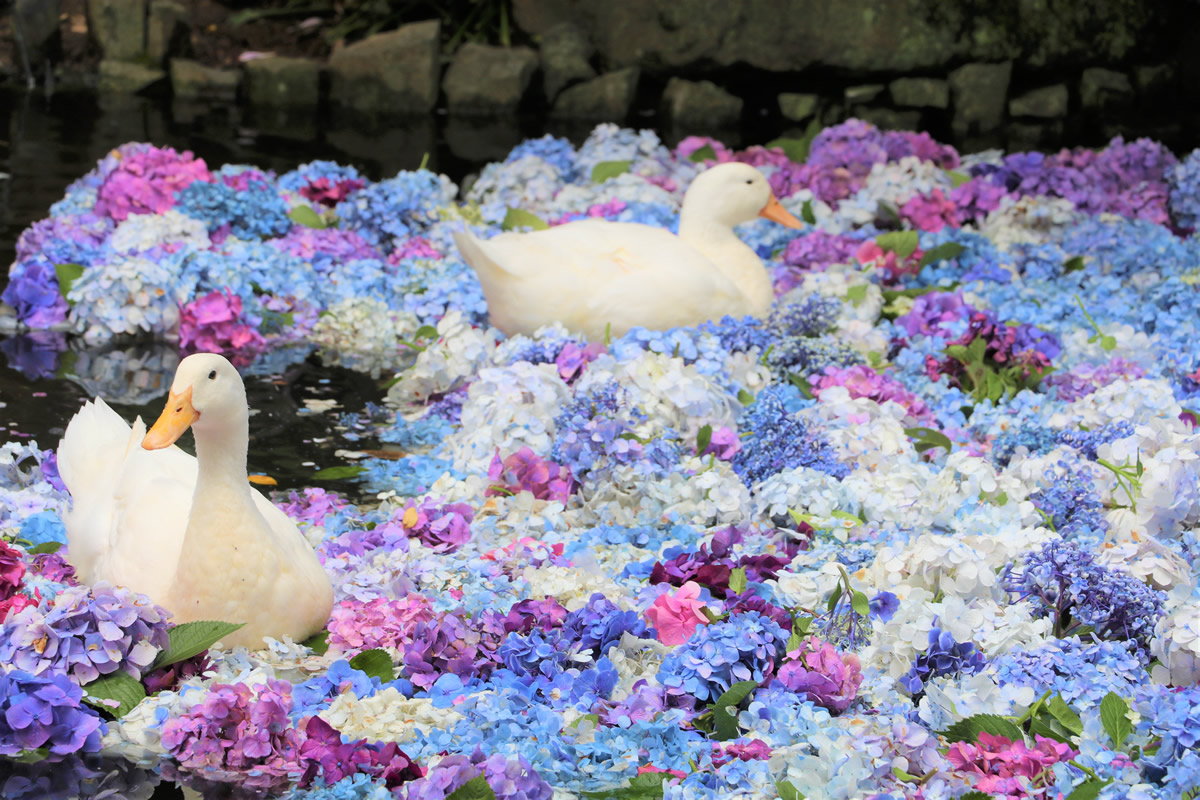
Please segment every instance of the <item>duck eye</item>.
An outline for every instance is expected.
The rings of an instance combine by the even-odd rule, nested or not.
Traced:
[[[753,179],[748,179],[744,182],[749,185],[753,183],[754,182]]]
[[[217,374],[215,370],[212,370],[208,375],[208,379],[213,380],[216,378]]]

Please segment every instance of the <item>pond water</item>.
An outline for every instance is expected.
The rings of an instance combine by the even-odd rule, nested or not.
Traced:
[[[88,94],[60,94],[51,98],[0,89],[0,266],[12,262],[17,238],[24,227],[45,216],[68,184],[92,168],[110,149],[128,141],[147,141],[193,151],[214,166],[233,161],[282,172],[319,157],[353,165],[374,181],[417,166],[427,155],[429,167],[460,182],[488,161],[500,159],[520,140],[546,132],[540,121],[470,122],[434,116],[372,132],[343,119],[277,120],[256,118],[236,108],[159,101],[145,98],[101,98]],[[174,343],[150,340],[118,341],[93,349],[57,333],[0,336],[0,440],[35,438],[43,447],[54,447],[67,421],[85,399],[103,395],[127,420],[138,414],[151,421],[158,415],[179,357]],[[339,450],[380,449],[378,441],[354,437],[342,416],[383,398],[379,381],[351,370],[326,365],[305,350],[251,369],[246,379],[250,404],[256,413],[251,426],[250,472],[271,475],[283,490],[313,485],[313,471],[346,462]],[[184,791],[150,770],[91,758],[62,765],[6,765],[0,790],[31,798],[83,796],[184,797]],[[1081,127],[1077,144],[1101,144],[1098,131]],[[760,136],[743,135],[743,144],[770,139],[780,131],[763,129]],[[352,483],[327,482],[353,498],[360,492]],[[202,796],[238,796],[239,790],[226,786]],[[558,131],[581,141],[588,129]]]

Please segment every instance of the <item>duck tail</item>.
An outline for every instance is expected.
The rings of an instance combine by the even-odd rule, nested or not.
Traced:
[[[82,486],[102,475],[112,473],[114,463],[120,464],[129,450],[131,431],[130,426],[100,398],[86,403],[71,419],[60,441],[57,451],[58,469],[62,480],[72,494],[78,492]]]

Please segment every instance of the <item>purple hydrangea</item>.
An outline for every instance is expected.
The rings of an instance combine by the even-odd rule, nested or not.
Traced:
[[[984,655],[975,649],[974,643],[958,643],[950,633],[935,626],[928,633],[928,648],[917,657],[908,673],[900,678],[900,684],[915,697],[923,691],[925,683],[933,677],[964,672],[973,673],[982,669],[986,662]]]
[[[857,656],[851,653],[840,653],[828,642],[811,635],[802,641],[800,647],[787,653],[787,660],[779,669],[776,680],[790,691],[804,695],[814,703],[837,713],[845,711],[853,701],[863,680]]]
[[[549,800],[553,794],[552,788],[535,770],[522,754],[511,759],[499,753],[486,758],[479,749],[472,756],[456,755],[446,756],[423,777],[404,786],[403,800],[444,800],[471,780],[483,774],[498,800]]]
[[[19,669],[6,672],[0,669],[0,756],[18,756],[24,752],[45,749],[52,755],[64,755],[82,751],[92,753],[100,751],[101,738],[107,731],[107,726],[91,708],[82,704],[83,690],[64,674],[34,675]]]
[[[624,633],[640,638],[648,638],[648,628],[636,612],[622,609],[599,593],[595,593],[589,599],[585,606],[568,614],[563,622],[563,630],[569,638],[574,640],[574,646],[579,652],[589,651],[595,656],[606,654],[609,649],[619,643]]]
[[[658,678],[668,695],[688,695],[702,702],[714,701],[735,683],[750,680],[761,683],[774,674],[789,635],[772,619],[753,612],[732,617],[726,620],[699,627],[688,641],[671,651],[659,667]]]
[[[120,669],[138,680],[168,643],[168,612],[150,602],[148,598],[123,587],[112,587],[102,581],[93,587],[71,586],[59,593],[48,611],[31,607],[11,616],[0,628],[0,661],[35,674],[67,674],[82,685]]]
[[[798,417],[788,413],[780,396],[780,387],[773,385],[760,392],[742,422],[742,431],[751,434],[743,440],[743,447],[734,457],[732,463],[734,470],[749,484],[760,482],[781,471],[799,467],[809,467],[840,479],[849,474],[849,468],[837,460],[834,450],[817,430]]]
[[[423,775],[421,768],[394,743],[369,743],[365,740],[345,742],[339,732],[318,716],[311,716],[305,726],[305,737],[299,748],[300,763],[304,770],[299,780],[299,788],[311,787],[318,779],[329,785],[356,774],[365,774],[390,789],[394,789]]]
[[[495,666],[490,647],[483,641],[484,633],[472,624],[466,612],[458,610],[440,615],[432,620],[418,622],[413,629],[411,642],[405,643],[403,659],[404,674],[415,686],[426,689],[445,673],[453,673],[465,679],[471,677],[485,677]]]

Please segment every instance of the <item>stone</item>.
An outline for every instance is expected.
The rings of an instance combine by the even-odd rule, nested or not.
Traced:
[[[819,110],[820,98],[817,94],[781,93],[778,97],[778,103],[782,116],[786,119],[793,122],[802,122],[813,116]]]
[[[240,73],[235,70],[228,70],[209,67],[192,60],[175,58],[170,61],[170,72],[173,95],[180,98],[231,100],[235,99],[240,81]]]
[[[20,33],[32,63],[39,63],[44,60],[49,51],[57,45],[60,31],[61,0],[15,0],[14,21],[20,26]]]
[[[482,163],[504,160],[510,151],[524,140],[517,119],[513,117],[488,117],[451,115],[446,122],[443,133],[447,147],[454,156],[467,162]]]
[[[1124,73],[1102,68],[1093,67],[1083,71],[1080,82],[1080,97],[1082,106],[1086,109],[1102,109],[1128,102],[1132,99],[1133,89],[1128,76]]]
[[[1163,95],[1175,88],[1175,70],[1170,64],[1159,64],[1157,65],[1139,65],[1134,67],[1133,74],[1133,82],[1138,93],[1144,96],[1156,96]]]
[[[949,85],[946,80],[930,78],[899,78],[889,83],[889,92],[894,105],[904,107],[911,107],[945,109],[949,107]]]
[[[672,77],[668,82],[661,99],[661,112],[669,124],[679,128],[695,128],[717,129],[735,126],[740,120],[743,108],[743,101],[709,81],[693,81]]]
[[[1047,119],[1057,119],[1065,117],[1068,111],[1069,96],[1067,87],[1061,83],[1052,86],[1035,89],[1011,100],[1009,104],[1009,115],[1015,117],[1035,117]]]
[[[98,43],[106,60],[131,61],[143,56],[146,50],[146,32],[147,0],[87,0],[87,14],[89,31]]]
[[[950,73],[949,83],[953,99],[953,113],[952,126],[957,133],[984,133],[998,128],[1003,123],[1008,89],[1011,76],[1012,61],[993,64],[983,63],[967,64]]]
[[[628,68],[608,73],[566,89],[556,98],[551,115],[559,117],[600,121],[623,122],[629,114],[635,98],[640,72],[637,68]]]
[[[152,64],[161,65],[169,58],[184,53],[189,43],[189,19],[187,9],[175,0],[150,0],[147,22],[146,45],[146,54]]]
[[[921,117],[921,112],[916,110],[900,110],[888,108],[855,106],[850,115],[868,122],[883,130],[905,130],[914,131],[920,129]]]
[[[586,32],[571,22],[563,22],[552,27],[543,34],[540,46],[540,52],[544,91],[547,100],[552,102],[562,90],[576,83],[595,77],[596,73],[589,62],[594,50]]]
[[[1103,3],[1074,0],[1025,0],[1013,3],[966,3],[958,0],[638,0],[513,0],[513,16],[518,26],[534,37],[567,20],[590,32],[600,61],[613,69],[634,65],[656,74],[680,74],[681,68],[722,67],[740,63],[771,71],[796,72],[815,67],[863,75],[947,71],[956,64],[1016,60],[1035,69],[1077,69],[1090,63],[1121,63],[1153,42],[1170,42],[1177,27],[1168,3],[1148,3],[1143,0],[1107,0]]]
[[[1033,123],[1013,122],[1004,127],[1007,137],[1005,147],[1011,152],[1021,152],[1035,150],[1051,150],[1061,146],[1064,126],[1062,120],[1056,120],[1051,122],[1041,123]]]
[[[443,80],[442,87],[446,96],[448,110],[452,113],[478,113],[487,114],[516,112],[539,65],[538,53],[527,47],[501,47],[468,42],[459,47]]]
[[[139,92],[166,77],[166,73],[161,69],[149,67],[142,64],[106,59],[99,63],[99,89],[103,92],[126,93],[131,94]]]
[[[244,67],[246,98],[251,106],[266,106],[280,108],[309,108],[318,106],[321,98],[320,91],[321,63],[305,58],[272,56],[250,60]]]
[[[881,84],[869,84],[847,87],[844,91],[844,99],[847,104],[863,104],[872,102],[882,94],[886,87]]]
[[[373,115],[424,113],[432,110],[438,100],[440,64],[440,23],[436,20],[405,25],[394,31],[372,35],[361,41],[335,51],[331,56],[328,67],[331,77],[330,96],[334,104],[360,112]]]

